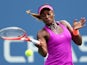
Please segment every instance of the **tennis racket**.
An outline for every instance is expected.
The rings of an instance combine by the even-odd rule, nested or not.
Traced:
[[[27,35],[26,31],[19,27],[7,27],[0,30],[0,37],[5,40],[22,40],[32,42],[35,44],[39,44],[40,42],[37,40],[33,38],[31,38]]]

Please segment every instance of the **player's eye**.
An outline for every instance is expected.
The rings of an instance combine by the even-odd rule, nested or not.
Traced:
[[[50,15],[50,13],[47,14]]]

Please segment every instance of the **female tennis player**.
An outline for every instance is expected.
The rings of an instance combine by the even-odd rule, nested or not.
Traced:
[[[43,22],[45,25],[43,29],[38,32],[37,37],[37,38],[40,42],[40,44],[36,44],[36,45],[38,48],[38,52],[44,57],[46,57],[47,56],[47,58],[45,62],[45,65],[73,65],[72,56],[71,41],[72,40],[76,43],[74,44],[81,45],[82,43],[82,38],[80,34],[79,29],[83,27],[86,21],[86,20],[85,18],[81,18],[81,20],[77,22],[77,20],[74,20],[73,25],[72,27],[69,23],[70,22],[65,21],[67,20],[55,21],[54,15],[54,11],[52,6],[47,4],[46,4],[44,5],[43,5],[40,7],[37,15],[35,15],[33,16],[42,21],[43,21]],[[48,54],[48,56],[46,55]]]

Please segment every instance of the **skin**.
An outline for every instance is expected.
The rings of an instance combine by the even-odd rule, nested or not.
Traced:
[[[60,23],[67,27],[67,28],[70,32],[72,37],[72,40],[76,43],[74,44],[81,45],[82,43],[82,38],[80,34],[76,35],[78,36],[73,35],[73,29],[77,29],[78,30],[83,27],[86,21],[86,19],[85,18],[81,18],[81,19],[78,23],[77,20],[74,20],[73,24],[73,28],[67,21],[63,20],[61,20]],[[44,58],[46,56],[48,52],[47,49],[47,43],[46,43],[48,40],[50,36],[48,32],[45,30],[43,29],[39,31],[37,35],[37,38],[40,42],[40,44],[35,45],[38,47],[38,51]],[[55,23],[54,18],[54,12],[52,10],[48,11],[49,10],[44,10],[42,14],[38,15],[40,16],[35,18],[37,18],[41,20],[42,20],[45,25],[50,26],[54,21]],[[56,30],[57,31],[53,33],[57,33],[58,34],[63,32],[63,29],[58,25]],[[52,29],[52,31],[53,31],[53,30]]]

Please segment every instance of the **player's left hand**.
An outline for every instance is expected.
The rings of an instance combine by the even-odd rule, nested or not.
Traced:
[[[86,25],[84,25],[86,21],[86,20],[84,16],[83,19],[82,17],[78,23],[76,19],[75,18],[73,25],[74,30],[75,29],[79,29],[85,26]]]

